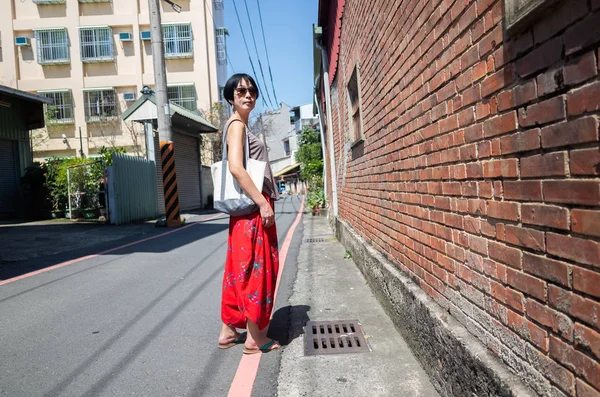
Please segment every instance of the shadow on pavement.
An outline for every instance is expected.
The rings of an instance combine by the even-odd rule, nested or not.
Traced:
[[[310,310],[310,306],[304,305],[297,305],[295,306],[286,306],[279,309],[274,313],[269,328],[268,336],[273,339],[279,341],[281,345],[287,345],[295,339],[303,335],[304,331],[303,327],[309,320],[308,313]]]
[[[192,222],[179,228],[169,229],[156,227],[149,223],[120,226],[85,224],[69,224],[13,225],[0,228],[0,239],[4,242],[0,247],[0,281],[12,278],[69,261],[92,255],[125,255],[138,252],[165,253],[227,229],[228,225],[220,217],[210,221]],[[157,239],[157,237],[166,233],[174,233],[177,238]]]

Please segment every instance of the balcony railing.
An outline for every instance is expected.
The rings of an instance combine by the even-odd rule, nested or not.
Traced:
[[[47,4],[65,4],[66,2],[66,0],[31,0],[36,4],[42,4],[40,5]]]

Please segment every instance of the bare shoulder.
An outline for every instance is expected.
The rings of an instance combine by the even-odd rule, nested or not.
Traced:
[[[245,124],[240,120],[236,120],[238,121],[231,122],[228,128],[227,137],[227,144],[230,146],[242,143],[244,138],[245,130]]]

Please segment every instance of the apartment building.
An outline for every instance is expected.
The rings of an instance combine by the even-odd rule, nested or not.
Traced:
[[[120,114],[139,96],[143,86],[154,86],[148,3],[144,0],[9,0],[9,8],[0,13],[1,38],[0,61],[0,84],[42,95],[51,99],[53,104],[47,106],[45,112],[47,127],[32,133],[32,144],[35,158],[39,160],[53,156],[93,156],[101,146],[122,146],[138,154],[145,152],[145,145],[141,129],[133,124],[121,122]],[[215,26],[215,17],[222,22],[223,0],[176,0],[182,11],[177,13],[167,2],[161,4],[169,100],[193,111],[209,108],[211,103],[219,100],[217,65],[226,73],[225,30],[222,26]]]

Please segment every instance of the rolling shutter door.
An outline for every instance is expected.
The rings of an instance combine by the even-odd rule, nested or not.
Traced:
[[[17,200],[19,191],[19,187],[17,183],[17,174],[15,158],[15,145],[13,141],[5,140],[0,140],[0,213],[5,214],[16,212],[17,206]]]
[[[180,207],[181,211],[201,208],[200,183],[199,150],[199,143],[198,138],[177,133],[174,133],[173,140],[174,138],[175,160],[179,197]]]

